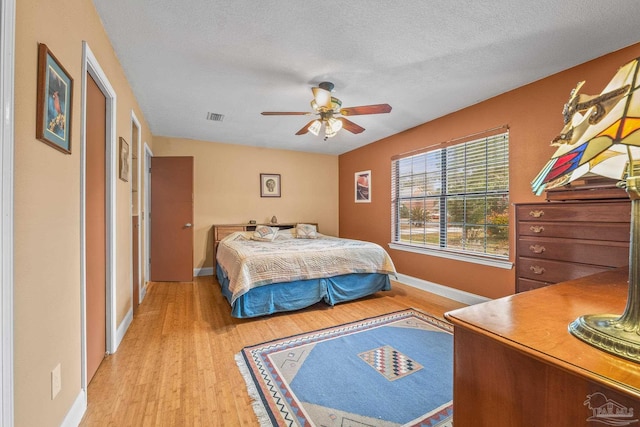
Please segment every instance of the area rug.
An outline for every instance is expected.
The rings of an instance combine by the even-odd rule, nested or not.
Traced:
[[[413,426],[438,427],[452,426],[453,352],[452,326],[444,321],[413,309],[392,313],[355,322],[246,347],[235,358],[246,381],[250,396],[254,399],[253,406],[261,426],[321,426],[362,427],[366,426],[387,427]]]

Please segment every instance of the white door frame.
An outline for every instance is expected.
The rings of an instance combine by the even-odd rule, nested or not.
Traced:
[[[138,252],[132,255],[137,257],[138,273],[137,271],[138,280],[137,284],[133,283],[133,258],[132,256],[131,270],[132,271],[131,278],[132,287],[131,292],[131,300],[133,305],[133,286],[138,286],[138,304],[142,302],[143,297],[141,284],[143,283],[141,272],[141,260],[140,256],[141,252],[141,248],[140,244],[141,240],[141,231],[140,222],[142,219],[140,216],[140,195],[141,153],[142,137],[141,126],[133,109],[131,112],[131,134],[133,138],[134,124],[137,129],[137,145],[135,154],[132,150],[132,164],[134,160],[137,164],[136,169],[137,173],[134,177],[132,173],[130,189],[135,186],[138,190],[135,194],[132,194],[131,213],[132,217],[134,215],[138,216],[139,225],[137,229]],[[133,197],[137,198],[136,202],[137,212],[133,212]],[[131,253],[133,250],[133,245],[131,241]],[[135,310],[135,306],[131,308]],[[134,154],[136,159],[133,159]],[[131,142],[133,145],[133,140]]]
[[[81,386],[85,393],[88,385],[87,372],[86,299],[86,117],[87,73],[93,78],[106,98],[106,225],[106,341],[106,350],[109,355],[117,350],[116,334],[116,288],[115,284],[116,272],[116,256],[115,252],[116,242],[116,199],[115,195],[116,183],[116,156],[118,156],[116,132],[116,93],[92,52],[87,42],[83,41],[82,48],[81,127],[81,140],[80,144],[81,168],[80,188],[81,194],[81,213],[80,217],[81,235],[81,363]]]
[[[0,355],[0,425],[10,427],[14,425],[14,385],[13,343],[14,339],[13,322],[13,217],[14,133],[14,100],[15,0],[1,0],[0,5],[0,103],[0,190]]]
[[[151,161],[153,154],[149,147],[145,142],[144,147],[144,184],[145,186],[144,197],[143,220],[145,225],[144,246],[144,253],[145,257],[144,262],[144,268],[145,280],[148,281],[150,276],[150,246],[151,224],[150,220],[151,208]],[[146,285],[144,288],[146,294]]]

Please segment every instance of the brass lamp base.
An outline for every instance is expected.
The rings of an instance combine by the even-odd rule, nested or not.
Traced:
[[[585,315],[578,318],[569,325],[569,332],[573,335],[585,342],[601,350],[635,362],[640,362],[640,337],[637,331],[625,331],[623,326],[620,321],[620,315],[615,315],[603,314],[601,315]]]
[[[569,325],[569,332],[585,342],[599,349],[635,362],[640,362],[640,176],[630,176],[623,185],[629,195],[631,202],[631,211],[628,296],[626,306],[622,315],[600,314],[583,315]]]

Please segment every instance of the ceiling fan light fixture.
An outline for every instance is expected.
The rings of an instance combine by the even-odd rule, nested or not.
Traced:
[[[336,132],[338,132],[341,128],[342,130],[343,122],[335,118],[332,117],[328,119],[328,123],[330,124],[332,129]]]
[[[325,137],[325,141],[327,138],[331,138],[333,137],[338,133],[332,129],[331,128],[330,126],[326,126]]]
[[[311,88],[314,96],[310,102],[313,112],[275,112],[269,111],[260,113],[267,116],[276,115],[314,115],[318,118],[311,121],[304,125],[295,135],[302,135],[309,132],[317,136],[321,130],[324,123],[325,129],[325,140],[336,135],[343,128],[347,131],[353,134],[361,134],[365,129],[357,124],[344,117],[340,117],[336,118],[335,116],[350,116],[389,113],[391,110],[391,106],[387,104],[376,104],[342,108],[342,101],[336,97],[330,96],[335,86],[330,82],[322,82],[317,85],[319,86]]]
[[[309,125],[308,130],[310,132],[316,136],[318,135],[321,128],[321,123],[319,120],[315,120]]]
[[[334,118],[330,118],[326,121],[325,126],[325,137],[327,138],[333,138],[342,127],[342,122]]]
[[[316,104],[320,107],[331,108],[331,92],[321,88],[317,87],[313,87],[312,90]]]
[[[331,107],[334,112],[335,113],[339,113],[342,105],[342,101],[340,99],[333,97],[331,97]]]

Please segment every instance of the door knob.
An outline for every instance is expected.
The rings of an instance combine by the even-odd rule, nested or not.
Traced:
[[[186,228],[188,228],[192,227],[192,224],[191,223],[187,223],[183,226]]]

